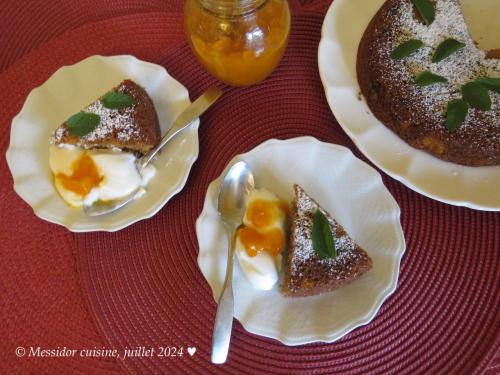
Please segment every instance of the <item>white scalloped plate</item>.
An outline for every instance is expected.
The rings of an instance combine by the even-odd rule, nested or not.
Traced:
[[[266,188],[276,193],[279,198],[289,202],[293,199],[293,184],[298,183],[343,225],[356,241],[365,248],[373,260],[373,269],[354,282],[333,292],[305,298],[286,298],[282,296],[277,285],[269,291],[255,290],[244,276],[236,260],[233,284],[235,299],[235,316],[249,332],[276,339],[288,345],[299,345],[318,341],[327,342],[335,341],[352,330],[371,321],[383,303],[396,289],[401,259],[405,250],[405,241],[400,222],[400,208],[383,184],[380,174],[355,156],[345,147],[321,142],[311,137],[302,137],[284,141],[278,140],[269,140],[247,153],[234,157],[222,175],[238,160],[244,160],[249,164],[254,175],[256,186]],[[216,198],[221,179],[220,177],[209,185],[202,212],[196,223],[196,230],[199,246],[198,265],[211,288],[216,302],[221,291],[227,256],[227,238],[216,209]]]
[[[356,56],[359,43],[368,23],[382,5],[385,0],[335,0],[326,14],[322,29],[322,37],[319,45],[318,56],[319,71],[329,105],[339,123],[363,154],[381,169],[413,190],[431,198],[453,205],[470,207],[475,209],[496,211],[500,210],[500,195],[497,190],[500,185],[500,166],[490,167],[468,167],[443,161],[408,145],[372,115],[364,99],[359,99],[360,90],[356,76]],[[499,29],[495,18],[491,17],[491,25],[486,26],[485,17],[477,17],[470,15],[467,19],[471,23],[482,21],[484,26],[471,28],[480,32]],[[483,8],[474,0],[474,13],[480,15]],[[491,8],[493,0],[481,0],[482,6]],[[462,5],[469,11],[472,0],[463,0]]]
[[[172,122],[190,103],[188,92],[185,87],[169,75],[163,67],[139,60],[131,55],[106,57],[102,56],[92,56],[70,66],[65,66],[56,71],[44,84],[32,90],[19,114],[12,121],[10,144],[7,154],[7,161],[14,180],[14,188],[18,195],[32,207],[36,215],[45,220],[62,225],[73,232],[106,231],[116,231],[143,219],[153,216],[177,193],[184,187],[191,168],[198,155],[198,121],[172,141],[161,153],[154,162],[157,169],[157,174],[147,187],[147,194],[114,213],[99,217],[89,217],[80,209],[68,207],[55,190],[52,175],[48,165],[49,137],[52,131],[71,115],[128,77],[143,86],[151,97],[158,115],[162,134],[166,132]]]

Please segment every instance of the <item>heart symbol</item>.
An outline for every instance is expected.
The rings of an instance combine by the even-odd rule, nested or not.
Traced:
[[[192,356],[195,354],[195,353],[197,349],[195,348],[197,347],[188,347],[187,350],[191,357]]]

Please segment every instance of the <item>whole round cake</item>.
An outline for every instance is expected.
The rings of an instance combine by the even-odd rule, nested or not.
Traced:
[[[500,165],[500,62],[497,50],[488,52],[481,50],[471,38],[458,0],[387,0],[374,17],[366,29],[359,46],[357,58],[357,74],[361,91],[374,115],[409,144],[450,162],[473,166]]]

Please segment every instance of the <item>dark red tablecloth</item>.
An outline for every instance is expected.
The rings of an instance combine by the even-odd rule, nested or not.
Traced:
[[[292,348],[248,333],[236,322],[228,364],[217,367],[209,364],[211,326],[216,307],[208,287],[196,266],[197,246],[193,224],[201,209],[206,188],[235,154],[249,149],[266,139],[311,135],[323,140],[343,144],[362,157],[338,125],[328,109],[317,72],[316,53],[322,19],[329,2],[325,1],[290,2],[293,12],[293,30],[289,48],[279,69],[264,84],[244,89],[228,89],[218,106],[203,116],[200,132],[200,157],[184,190],[153,218],[116,233],[75,234],[36,218],[30,208],[13,191],[11,177],[4,158],[0,161],[1,186],[0,191],[0,334],[0,373],[207,373],[215,372],[300,374],[305,373],[500,373],[499,333],[500,215],[444,205],[414,193],[386,175],[384,181],[402,207],[402,221],[408,247],[403,261],[398,291],[384,305],[374,321],[333,344],[316,344]],[[61,66],[71,64],[93,54],[129,54],[161,64],[195,96],[214,81],[199,67],[185,43],[182,31],[182,2],[177,0],[121,1],[7,1],[0,8],[1,153],[8,148],[11,119],[20,109],[27,94]],[[17,347],[86,349],[168,345],[197,346],[197,354],[174,360],[140,357],[124,361],[111,358],[66,358],[15,356]]]

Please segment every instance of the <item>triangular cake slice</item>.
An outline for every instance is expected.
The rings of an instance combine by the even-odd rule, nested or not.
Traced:
[[[77,136],[69,133],[66,122],[59,126],[51,136],[50,142],[55,145],[68,144],[88,149],[101,148],[117,148],[139,154],[144,154],[158,144],[160,137],[160,129],[157,114],[151,99],[143,88],[131,80],[124,80],[116,87],[109,91],[125,93],[134,99],[133,104],[120,109],[109,109],[103,106],[101,97],[86,107],[82,111],[96,114],[100,116],[100,123],[93,131],[83,136]]]
[[[372,260],[364,250],[349,236],[341,225],[298,185],[294,185],[295,198],[291,212],[291,229],[289,247],[285,268],[285,273],[282,287],[283,293],[287,296],[308,296],[331,291],[356,279],[372,267]],[[313,218],[317,208],[325,215],[329,222],[336,240],[337,257],[333,258],[320,259],[313,248],[312,237]]]

